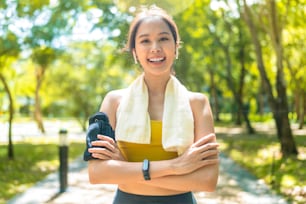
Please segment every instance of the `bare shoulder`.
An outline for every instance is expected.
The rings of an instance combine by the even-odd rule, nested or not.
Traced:
[[[116,112],[119,105],[122,97],[126,90],[127,89],[120,89],[116,90],[113,90],[107,93],[102,102],[100,109],[100,111],[106,113],[108,116],[113,127],[115,126],[116,116]]]
[[[126,89],[120,89],[116,90],[113,90],[107,93],[104,99],[105,100],[106,100],[112,103],[116,103],[120,102],[120,100],[122,97]]]
[[[197,140],[202,137],[209,134],[214,133],[214,126],[213,117],[208,97],[205,95],[201,93],[193,92],[189,92],[189,98],[194,118],[195,130],[195,140]]]
[[[209,105],[209,101],[207,96],[201,93],[197,92],[193,92],[189,91],[189,100],[192,107],[193,108],[202,108],[204,107],[202,106]]]
[[[203,124],[207,123],[207,120],[211,120],[212,118],[212,114],[209,100],[207,96],[201,93],[197,92],[189,92],[189,98],[190,104],[193,114],[195,121],[200,123]]]
[[[111,109],[116,108],[119,104],[122,97],[125,92],[126,89],[120,89],[116,90],[113,90],[107,93],[103,100],[101,107],[101,111],[106,112],[111,108]]]

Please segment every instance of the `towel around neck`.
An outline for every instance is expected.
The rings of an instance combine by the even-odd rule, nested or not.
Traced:
[[[163,126],[162,129],[162,142],[163,148],[167,151],[171,151],[178,152],[179,155],[183,153],[194,141],[194,123],[193,114],[189,103],[188,90],[181,84],[177,78],[171,75],[166,87],[164,103],[164,109],[162,121]],[[117,119],[115,132],[116,136],[116,140],[127,142],[145,144],[149,144],[151,140],[151,136],[150,117],[148,111],[148,89],[144,79],[144,74],[142,74],[128,87],[123,97],[122,98],[116,114]]]

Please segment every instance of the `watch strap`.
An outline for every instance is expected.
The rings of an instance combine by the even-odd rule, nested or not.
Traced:
[[[149,171],[150,165],[150,161],[148,159],[144,159],[143,161],[142,170],[143,176],[145,180],[150,180],[150,178],[151,180]]]

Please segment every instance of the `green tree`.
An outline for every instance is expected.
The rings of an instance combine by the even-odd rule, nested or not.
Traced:
[[[122,87],[123,83],[122,79],[125,77],[121,67],[117,63],[113,63],[113,58],[119,58],[120,56],[113,55],[114,51],[114,47],[108,43],[105,43],[98,45],[94,42],[77,42],[79,43],[74,43],[67,47],[67,53],[61,56],[54,65],[54,67],[46,79],[46,85],[44,88],[44,92],[48,94],[51,100],[47,112],[57,115],[71,115],[77,120],[84,131],[87,127],[88,117],[98,110],[103,97],[108,91]],[[60,85],[61,89],[56,88]],[[92,53],[89,56],[88,53]]]
[[[188,9],[181,15],[176,17],[179,25],[184,43],[182,48],[184,53],[182,67],[180,62],[175,66],[179,69],[178,73],[183,73],[184,79],[188,81],[187,85],[193,86],[196,91],[210,90],[211,101],[215,119],[219,121],[219,114],[223,106],[228,106],[220,101],[223,94],[228,95],[232,95],[232,107],[237,103],[238,111],[232,112],[237,115],[236,119],[238,124],[241,124],[240,115],[244,116],[249,132],[254,132],[243,103],[245,97],[244,92],[245,79],[249,74],[245,67],[253,60],[245,54],[250,51],[249,38],[246,34],[246,30],[239,17],[235,16],[231,10],[226,10],[222,8],[212,9],[209,1],[198,0]],[[187,63],[185,54],[187,56]]]
[[[35,74],[36,78],[35,107],[34,115],[40,129],[44,132],[41,109],[40,90],[47,71],[57,58],[63,51],[67,47],[63,46],[58,48],[56,45],[61,37],[76,37],[76,33],[71,32],[78,22],[82,15],[86,15],[89,24],[92,24],[92,28],[89,32],[97,29],[101,29],[103,35],[109,35],[110,37],[117,37],[113,33],[113,29],[117,23],[113,21],[120,18],[116,18],[117,12],[114,11],[112,2],[107,0],[103,1],[79,1],[75,0],[73,1],[60,1],[55,5],[50,4],[34,9],[35,12],[28,12],[32,9],[27,9],[29,17],[33,22],[42,15],[46,15],[48,17],[45,22],[34,24],[26,40],[27,45],[31,48],[32,52],[31,56],[33,60],[37,65]],[[87,86],[83,84],[84,88],[77,93],[86,92]],[[95,14],[99,11],[102,15],[98,16]],[[84,62],[88,57],[84,56]],[[87,61],[84,64],[92,62]]]
[[[26,46],[30,48],[32,53],[30,55],[32,59],[36,64],[35,73],[36,86],[35,93],[34,118],[39,128],[43,134],[45,130],[43,123],[43,118],[41,110],[41,105],[40,90],[43,83],[47,69],[56,58],[58,52],[53,43],[56,38],[62,34],[68,34],[67,28],[69,27],[67,21],[63,18],[69,17],[65,12],[75,9],[77,5],[73,2],[66,3],[60,2],[57,6],[53,7],[55,5],[50,5],[49,1],[34,1],[25,3],[18,2],[17,6],[19,13],[23,18],[27,18],[32,24],[32,26],[29,35],[25,38],[25,42]],[[42,18],[42,16],[46,16],[45,19],[37,20]]]
[[[32,51],[32,57],[33,61],[37,64],[35,71],[36,86],[35,87],[35,99],[34,116],[39,128],[43,133],[45,132],[45,128],[44,128],[41,110],[41,101],[40,92],[41,88],[47,69],[54,60],[55,60],[56,56],[56,52],[53,48],[40,46]]]
[[[286,18],[282,20],[286,23],[286,27],[282,37],[284,46],[283,53],[285,59],[284,65],[287,69],[285,69],[285,75],[288,82],[288,88],[293,96],[293,109],[296,113],[299,125],[299,129],[302,129],[305,122],[306,108],[306,80],[305,76],[306,66],[306,60],[304,56],[306,55],[305,42],[306,42],[305,29],[305,23],[304,19],[306,18],[305,8],[306,4],[305,1],[289,1],[285,3],[286,7]]]
[[[9,101],[9,117],[8,121],[9,125],[8,132],[8,159],[14,159],[14,154],[12,136],[12,127],[14,116],[14,100],[13,96],[8,77],[6,74],[10,73],[10,67],[15,58],[16,59],[20,52],[20,46],[18,40],[18,38],[10,26],[11,22],[15,17],[11,12],[12,8],[3,0],[0,4],[0,11],[1,15],[0,16],[0,80],[2,84]]]
[[[244,1],[244,12],[245,20],[249,28],[255,48],[258,68],[263,82],[264,87],[269,99],[269,104],[272,111],[276,126],[277,130],[277,135],[279,139],[281,146],[281,151],[284,156],[297,155],[298,153],[291,129],[288,116],[288,106],[284,73],[283,66],[282,28],[280,25],[281,21],[278,19],[280,18],[276,4],[273,0],[268,0],[265,5],[264,3],[260,8],[268,12],[268,19],[266,19],[269,23],[269,33],[275,53],[276,57],[276,65],[277,69],[276,76],[276,91],[277,95],[275,98],[273,88],[267,74],[266,67],[263,59],[262,50],[262,46],[260,42],[259,35],[259,31],[258,24],[255,24],[254,19],[254,14],[249,7],[245,0]],[[257,13],[258,17],[260,15]]]
[[[240,18],[231,17],[233,11],[225,11],[224,9],[220,9],[216,11],[217,15],[211,15],[211,22],[215,27],[208,26],[208,30],[210,35],[214,40],[216,44],[223,52],[225,63],[224,65],[226,73],[224,77],[227,85],[233,96],[234,101],[237,105],[236,118],[236,124],[241,125],[241,116],[243,116],[247,126],[249,133],[254,133],[254,130],[252,126],[248,117],[248,112],[245,108],[244,103],[243,105],[244,91],[243,91],[245,83],[244,83],[247,72],[245,66],[248,59],[246,56],[246,49],[248,49],[248,39],[244,29],[240,22]]]

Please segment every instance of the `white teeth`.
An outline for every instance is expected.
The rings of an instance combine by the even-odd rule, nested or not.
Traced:
[[[156,62],[162,61],[164,58],[151,58],[153,59],[149,59],[149,61]]]

